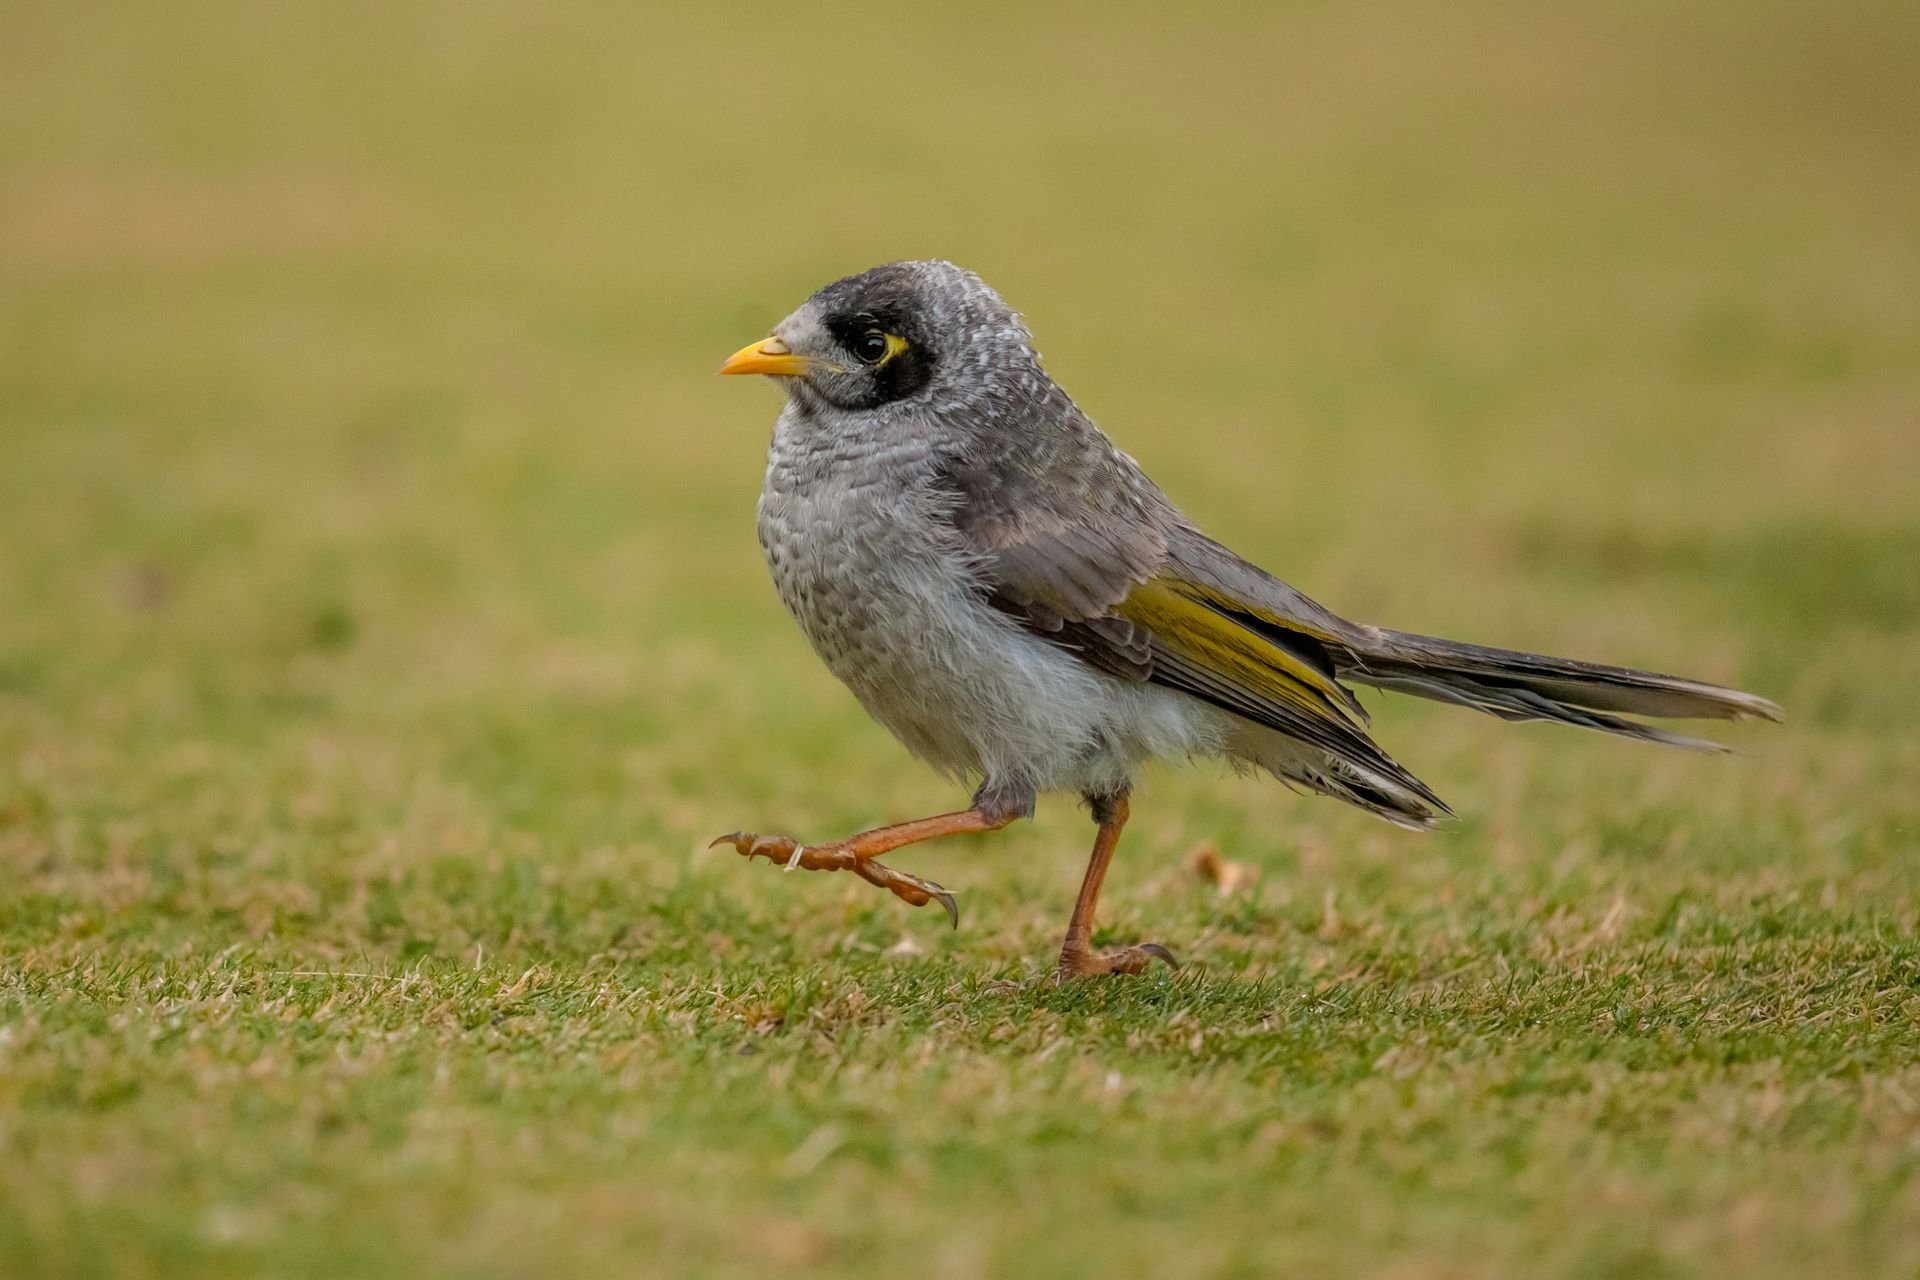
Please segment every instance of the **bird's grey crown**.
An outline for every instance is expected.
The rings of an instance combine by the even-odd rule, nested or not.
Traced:
[[[869,410],[905,400],[938,412],[950,412],[968,405],[1030,401],[1040,397],[1048,383],[1024,320],[976,274],[945,260],[918,260],[888,263],[836,281],[820,289],[773,331],[796,349],[816,354],[818,348],[842,352],[847,336],[872,324],[906,339],[910,346],[901,367],[869,374],[855,366],[840,374],[792,381],[788,392],[802,408]]]
[[[822,316],[843,313],[895,314],[916,325],[920,338],[936,345],[943,355],[969,354],[975,358],[1033,359],[1029,332],[1018,314],[976,274],[944,260],[913,260],[884,264],[824,286],[806,304]]]

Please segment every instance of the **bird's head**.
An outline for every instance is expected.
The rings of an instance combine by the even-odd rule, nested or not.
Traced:
[[[904,261],[882,265],[825,286],[773,329],[771,336],[732,355],[720,369],[723,374],[763,374],[784,379],[790,397],[856,411],[921,401],[931,403],[972,398],[1013,376],[1038,372],[1027,327],[988,285],[971,272],[943,261]]]

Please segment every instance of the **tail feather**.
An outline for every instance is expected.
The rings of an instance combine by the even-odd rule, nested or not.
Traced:
[[[1625,718],[1630,715],[1670,718],[1750,719],[1781,720],[1782,710],[1769,700],[1744,692],[1679,677],[1373,628],[1335,657],[1342,678],[1471,708],[1511,721],[1546,720],[1688,749],[1725,750],[1717,744]]]
[[[1314,746],[1282,732],[1243,719],[1229,732],[1228,757],[1238,765],[1260,768],[1297,791],[1316,793],[1340,799],[1403,828],[1418,831],[1432,830],[1454,812],[1424,783],[1389,758],[1382,757],[1382,765],[1367,764]]]

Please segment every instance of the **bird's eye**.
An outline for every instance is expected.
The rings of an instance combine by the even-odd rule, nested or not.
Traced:
[[[854,339],[851,345],[852,354],[858,359],[867,364],[877,364],[887,357],[894,348],[893,343],[885,333],[876,329],[866,331]]]

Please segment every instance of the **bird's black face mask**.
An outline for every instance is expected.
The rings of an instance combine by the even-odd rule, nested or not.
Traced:
[[[845,373],[815,387],[823,397],[840,408],[852,410],[870,409],[902,400],[924,389],[932,379],[937,357],[913,320],[898,307],[880,307],[826,315],[822,325],[834,344],[846,355]]]

